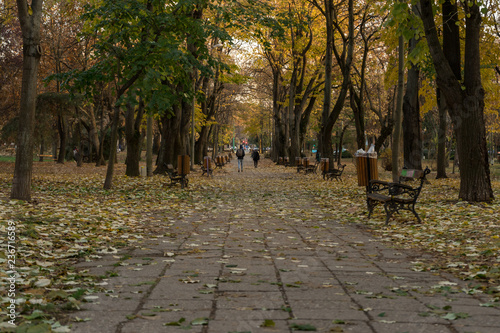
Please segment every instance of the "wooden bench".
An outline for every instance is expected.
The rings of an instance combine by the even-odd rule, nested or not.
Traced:
[[[55,155],[47,155],[41,154],[40,156],[39,154],[40,160],[43,160],[44,156],[45,157],[52,159],[54,161],[58,160],[57,159]]]
[[[336,179],[338,182],[338,180],[342,181],[341,177],[343,173],[344,169],[346,165],[344,164],[338,164],[337,167],[337,169],[333,168],[328,170],[329,171],[323,171],[323,179],[330,180]]]
[[[316,162],[312,165],[307,165],[305,168],[305,174],[312,173],[316,174],[317,172],[317,171],[319,164],[320,163]]]
[[[216,169],[218,168],[222,169],[222,168],[225,164],[224,157],[222,156],[216,156],[215,162],[216,168]]]
[[[305,170],[305,166],[304,161],[301,157],[296,157],[295,160],[296,161],[297,173],[301,172],[299,171]]]
[[[167,164],[166,166],[166,170],[169,177],[171,181],[170,186],[171,186],[178,183],[181,184],[181,187],[188,186],[189,181],[187,177],[182,175],[179,175],[177,171],[175,171],[172,164]]]
[[[282,165],[286,167],[290,166],[289,165],[289,158],[287,157],[278,157],[277,165]]]
[[[213,176],[213,170],[211,166],[211,158],[207,156],[206,155],[201,163],[200,163],[202,171],[202,176],[206,174],[208,175],[206,176]]]
[[[367,189],[367,204],[369,212],[368,217],[370,219],[374,207],[379,204],[383,204],[386,215],[386,219],[385,224],[387,225],[393,213],[398,212],[401,210],[407,210],[412,212],[420,223],[422,222],[419,216],[415,210],[415,205],[427,176],[431,170],[427,167],[424,171],[420,170],[403,169],[401,174],[400,181],[396,183],[377,180],[371,180]],[[419,187],[414,187],[401,183],[402,179],[413,179],[419,181]]]

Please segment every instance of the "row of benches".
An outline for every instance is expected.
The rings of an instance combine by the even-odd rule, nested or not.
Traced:
[[[336,168],[330,167],[329,160],[328,158],[322,158],[319,163],[317,160],[313,163],[311,163],[311,159],[307,158],[302,158],[296,157],[296,166],[298,174],[302,171],[306,174],[312,173],[317,174],[318,167],[320,169],[323,179],[330,180],[336,179],[342,181],[341,177],[345,168],[346,164],[338,164]],[[287,167],[290,165],[288,157],[279,157],[277,165],[283,165]]]
[[[208,156],[205,156],[203,160],[200,164],[202,172],[202,176],[206,174],[208,175],[206,176],[213,176],[214,167],[213,169],[211,165],[215,165],[215,169],[220,168],[218,169],[222,169],[226,164],[230,163],[232,158],[231,154],[227,154],[229,155],[222,155],[216,156],[215,160],[214,160]]]
[[[215,165],[215,169],[219,168],[222,169],[222,167],[231,161],[231,155],[221,155],[217,156],[215,160],[207,156],[203,160],[200,164],[202,172],[202,176],[206,174],[209,176],[213,176],[213,170],[212,165]],[[187,177],[187,173],[181,173],[174,169],[173,164],[165,164],[166,170],[171,182],[170,184],[171,186],[178,183],[181,184],[181,187],[188,186],[189,180]]]

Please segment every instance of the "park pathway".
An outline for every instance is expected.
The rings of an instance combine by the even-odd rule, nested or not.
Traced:
[[[487,333],[500,332],[500,312],[498,308],[480,306],[488,301],[488,297],[478,294],[472,295],[460,291],[468,286],[454,277],[414,271],[411,264],[417,254],[388,247],[358,226],[337,220],[334,211],[317,205],[313,193],[296,188],[293,181],[298,175],[289,169],[280,173],[265,159],[256,170],[247,156],[243,173],[237,173],[235,160],[212,178],[214,186],[208,189],[214,207],[198,206],[195,201],[175,215],[165,212],[158,234],[144,240],[139,246],[104,256],[100,260],[79,263],[78,269],[98,275],[109,275],[100,285],[103,291],[87,298],[89,303],[82,303],[82,309],[70,315],[78,321],[72,324],[72,332],[87,333],[199,332],[206,333],[253,332],[299,332],[304,331],[331,332],[476,332]]]

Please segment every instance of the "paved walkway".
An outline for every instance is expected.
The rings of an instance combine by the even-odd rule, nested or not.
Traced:
[[[467,285],[456,279],[431,273],[412,271],[413,254],[387,247],[357,226],[336,221],[335,212],[317,207],[311,193],[301,192],[293,186],[294,173],[290,170],[278,177],[265,162],[256,170],[246,157],[244,173],[237,173],[235,161],[214,177],[213,184],[220,182],[224,189],[210,188],[214,207],[210,210],[201,209],[194,203],[174,216],[166,212],[161,232],[144,241],[141,246],[118,254],[105,256],[97,261],[80,263],[77,268],[99,275],[104,274],[112,275],[101,284],[107,291],[90,298],[74,316],[83,321],[72,324],[74,332],[140,333],[145,332],[201,332],[206,333],[253,332],[295,332],[315,330],[319,332],[500,332],[500,312],[498,308],[479,306],[489,301],[485,295],[470,295],[460,291]]]

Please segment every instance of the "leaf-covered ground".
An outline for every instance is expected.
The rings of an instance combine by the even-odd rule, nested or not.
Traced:
[[[217,170],[214,178],[201,177],[201,171],[190,175],[190,186],[183,190],[178,186],[168,187],[169,179],[160,175],[149,178],[131,178],[123,176],[123,165],[117,167],[113,190],[102,190],[105,167],[97,168],[88,164],[79,169],[73,164],[35,163],[33,179],[33,201],[29,203],[9,199],[12,177],[13,163],[0,164],[0,263],[0,290],[3,305],[8,305],[7,289],[8,285],[7,234],[9,223],[16,226],[16,296],[21,314],[16,323],[44,317],[54,332],[68,332],[67,326],[60,326],[55,319],[61,311],[78,309],[79,302],[91,296],[92,288],[99,289],[99,278],[77,273],[72,267],[75,262],[115,252],[120,248],[140,244],[141,240],[164,230],[158,228],[170,219],[177,219],[221,207],[225,209],[244,204],[251,210],[253,201],[266,200],[266,196],[274,196],[273,205],[268,210],[299,218],[321,218],[326,212],[333,213],[341,223],[352,223],[362,225],[380,239],[399,248],[410,249],[416,253],[431,252],[432,259],[414,261],[414,270],[433,270],[450,272],[465,280],[470,280],[470,293],[484,292],[499,296],[500,264],[500,206],[498,198],[491,204],[471,204],[457,200],[459,181],[455,178],[436,180],[430,175],[430,183],[425,185],[416,209],[425,223],[417,224],[411,213],[396,214],[388,227],[384,226],[385,218],[382,207],[377,207],[371,219],[367,219],[364,187],[358,187],[354,166],[349,164],[344,173],[343,182],[325,181],[318,175],[297,174],[295,169],[276,166],[264,159],[259,166],[276,174],[276,181],[263,183],[249,177],[236,182],[228,170]],[[291,197],[301,197],[314,199],[316,209],[301,209],[298,213]],[[220,199],[218,193],[230,193],[235,201],[229,202]],[[496,180],[493,184],[496,199],[500,194],[500,183]],[[4,306],[0,318],[7,318]],[[389,179],[389,174],[382,174],[380,178]],[[235,162],[227,168],[236,169]]]

